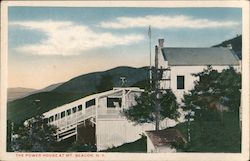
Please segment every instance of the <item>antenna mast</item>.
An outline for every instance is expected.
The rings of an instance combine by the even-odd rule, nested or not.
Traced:
[[[149,47],[150,61],[150,65],[149,74],[150,84],[152,84],[152,69],[151,58],[152,60],[151,55],[151,25],[149,25],[148,33],[149,39]]]

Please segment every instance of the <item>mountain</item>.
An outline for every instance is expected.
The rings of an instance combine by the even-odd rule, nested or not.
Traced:
[[[126,86],[130,86],[138,82],[139,81],[144,80],[147,76],[147,69],[146,67],[142,68],[136,68],[121,66],[123,67],[117,67],[106,71],[91,73],[77,77],[74,78],[69,81],[64,83],[58,87],[54,90],[52,91],[59,92],[64,92],[85,93],[91,93],[95,91],[96,91],[96,87],[100,82],[103,76],[109,76],[111,77],[115,87],[121,86],[121,81],[120,77],[126,77]]]
[[[28,96],[32,94],[43,92],[46,92],[54,90],[56,88],[62,84],[63,83],[57,83],[55,84],[49,85],[49,86],[42,89],[36,90],[38,89],[26,88],[19,87],[13,88],[8,88],[7,96],[7,100],[8,102]]]
[[[14,88],[8,88],[7,93],[7,100],[8,102],[11,101],[21,98],[22,98],[29,95],[30,94],[38,90],[36,89],[28,88],[16,87]]]
[[[96,88],[102,81],[103,76],[111,76],[114,86],[120,86],[121,84],[120,77],[126,77],[126,82],[125,86],[131,86],[141,81],[145,80],[148,76],[148,67],[138,68],[128,67],[122,66],[124,67],[119,67],[108,70],[107,71],[97,72],[81,75],[61,84],[53,90],[32,94],[26,97],[12,101],[7,104],[7,119],[17,123],[23,121],[36,115],[43,113],[66,103],[68,103],[86,96],[89,95],[100,92]]]
[[[51,91],[55,89],[59,86],[63,84],[64,82],[60,83],[58,83],[50,85],[46,87],[39,90],[38,90],[34,93],[33,94],[41,92],[47,92]]]
[[[232,46],[232,48],[233,50],[239,58],[240,59],[242,59],[242,35],[237,35],[237,36],[231,39],[224,41],[222,43],[212,46],[215,47],[227,47],[230,43]]]

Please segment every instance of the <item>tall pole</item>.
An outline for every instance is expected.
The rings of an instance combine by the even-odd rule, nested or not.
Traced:
[[[150,85],[152,84],[152,67],[151,58],[152,60],[151,55],[151,25],[149,25],[148,33],[149,39],[149,47],[150,61],[150,67],[149,71]]]
[[[159,88],[159,79],[160,79],[158,74],[159,68],[159,63],[158,58],[159,52],[158,54],[159,50],[157,46],[155,48],[155,73],[154,71],[155,78],[154,76],[155,80],[155,87],[154,85],[155,91],[155,119],[156,123],[155,130],[158,131],[159,131],[160,121],[160,112],[161,108],[160,101],[161,94]]]

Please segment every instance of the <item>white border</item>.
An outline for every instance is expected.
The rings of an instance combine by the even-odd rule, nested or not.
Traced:
[[[188,160],[193,161],[216,160],[235,161],[240,160],[245,161],[249,159],[249,87],[249,55],[250,51],[249,46],[249,7],[249,2],[245,1],[61,1],[63,2],[55,1],[2,1],[1,5],[1,66],[0,71],[1,77],[0,87],[1,91],[0,104],[1,102],[0,117],[1,122],[0,131],[0,160],[76,160],[181,160],[179,161]],[[32,157],[16,157],[16,154],[22,154],[20,153],[6,153],[6,107],[7,97],[6,99],[7,91],[7,64],[8,42],[8,27],[7,10],[8,6],[57,6],[64,7],[68,6],[73,7],[160,7],[158,8],[166,7],[170,8],[177,7],[183,8],[188,7],[237,7],[242,8],[242,24],[243,28],[242,33],[242,41],[244,42],[242,48],[243,53],[242,58],[242,92],[243,96],[242,107],[242,117],[243,121],[242,128],[242,152],[240,153],[173,153],[141,154],[137,153],[94,153],[96,154],[104,154],[104,157],[76,157],[44,158],[40,157],[36,158]],[[63,154],[65,155],[70,153],[54,153],[53,154]],[[81,154],[94,154],[92,153],[80,153]],[[45,154],[43,153],[31,153],[34,154]],[[79,154],[77,153],[71,153],[72,155]],[[52,154],[52,153],[45,153],[48,154]]]

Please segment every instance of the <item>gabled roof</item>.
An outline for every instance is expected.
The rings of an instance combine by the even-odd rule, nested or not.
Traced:
[[[209,65],[239,65],[239,60],[235,53],[231,50],[227,48],[218,47],[215,47],[211,48],[163,48],[162,51],[165,62],[166,60],[170,66],[190,66]]]

